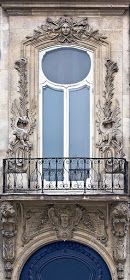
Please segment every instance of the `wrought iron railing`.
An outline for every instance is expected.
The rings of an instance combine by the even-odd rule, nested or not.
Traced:
[[[128,184],[127,180],[128,174],[128,165],[126,160],[122,158],[13,158],[3,159],[3,193],[43,193],[48,195],[51,194],[100,194],[110,193],[123,194],[128,192]]]

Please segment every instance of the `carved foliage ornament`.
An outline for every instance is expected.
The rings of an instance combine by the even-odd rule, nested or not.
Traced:
[[[9,141],[9,145],[7,153],[8,157],[13,158],[26,158],[28,154],[31,150],[32,148],[32,144],[29,140],[29,136],[33,133],[34,128],[36,124],[36,118],[35,113],[36,115],[35,107],[33,102],[34,101],[30,102],[30,108],[29,108],[27,84],[27,62],[26,58],[21,58],[21,59],[15,62],[15,68],[18,72],[20,77],[18,89],[19,96],[19,100],[15,99],[12,104],[11,113],[12,114],[11,121],[12,135]],[[20,165],[20,160],[19,163]]]
[[[12,204],[8,202],[3,202],[0,207],[1,217],[2,227],[3,245],[3,250],[2,252],[5,270],[5,275],[6,279],[11,279],[12,272],[13,268],[13,264],[15,259],[16,241],[16,232],[17,234],[16,227],[16,212]]]
[[[120,110],[119,105],[117,100],[113,100],[114,94],[114,74],[118,72],[118,68],[117,64],[110,60],[107,60],[105,64],[106,68],[105,85],[105,89],[103,95],[103,97],[104,101],[102,105],[99,99],[97,106],[98,111],[97,114],[97,119],[96,123],[99,136],[99,140],[97,144],[97,146],[100,152],[106,157],[122,157],[124,156],[123,149],[123,144],[121,132],[120,127],[121,127]],[[115,103],[115,106],[112,104]]]
[[[60,43],[72,43],[83,38],[90,39],[100,42],[105,42],[105,41],[107,37],[99,33],[99,30],[93,30],[88,23],[88,19],[84,18],[78,21],[74,21],[73,18],[65,17],[60,17],[59,19],[55,21],[51,18],[47,18],[46,23],[37,28],[34,32],[32,36],[27,36],[26,39],[35,44],[35,42],[40,41],[44,36],[44,39],[53,41],[54,40],[55,40]]]
[[[116,262],[118,279],[124,279],[124,272],[126,257],[126,244],[127,240],[126,237],[128,229],[128,205],[123,203],[120,203],[113,208],[112,213],[111,221],[112,221],[113,242],[113,254],[115,262]]]

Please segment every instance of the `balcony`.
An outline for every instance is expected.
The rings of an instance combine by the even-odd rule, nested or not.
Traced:
[[[13,158],[3,159],[3,193],[31,194],[34,193],[50,195],[63,195],[68,194],[72,195],[103,194],[127,194],[128,190],[128,164],[126,160],[122,158]]]

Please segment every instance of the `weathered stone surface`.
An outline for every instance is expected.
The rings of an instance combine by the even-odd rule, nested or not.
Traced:
[[[28,40],[25,40],[26,36],[32,36],[35,28],[37,33],[38,28],[45,24],[47,17],[51,17],[54,22],[58,22],[60,17],[67,15],[77,22],[87,17],[89,26],[94,30],[98,30],[97,35],[102,34],[107,38],[107,42],[95,41],[84,36],[84,42],[78,39],[78,45],[84,47],[90,48],[94,54],[94,66],[93,107],[93,141],[92,145],[93,151],[93,156],[99,156],[99,152],[95,145],[97,141],[96,120],[96,104],[99,99],[103,102],[104,83],[106,75],[105,63],[107,59],[116,62],[119,70],[114,77],[114,98],[117,99],[120,110],[121,125],[120,128],[123,146],[123,150],[128,161],[130,157],[130,135],[129,76],[129,17],[127,11],[129,1],[111,1],[113,5],[122,6],[114,10],[114,6],[110,6],[110,1],[104,4],[105,10],[101,1],[89,1],[73,2],[72,9],[69,0],[69,9],[66,3],[58,3],[57,9],[51,6],[49,2],[43,8],[39,7],[37,10],[31,7],[27,11],[26,6],[18,8],[17,4],[23,6],[23,1],[7,1],[0,1],[7,12],[0,8],[0,36],[1,47],[0,54],[1,58],[0,73],[1,84],[0,103],[0,169],[0,189],[2,194],[3,189],[2,176],[2,159],[6,156],[6,152],[8,148],[9,135],[11,135],[11,120],[12,116],[11,112],[12,104],[16,98],[19,103],[18,83],[21,77],[14,68],[15,61],[21,61],[21,58],[27,58],[27,85],[29,106],[26,108],[30,109],[32,102],[36,107],[36,118],[38,121],[34,131],[29,140],[33,145],[32,156],[39,156],[39,91],[38,68],[38,52],[42,49],[59,43],[57,40],[46,42],[43,39],[39,44],[36,39],[35,48],[29,45]],[[34,202],[34,196],[25,195],[15,195],[14,199],[15,203],[10,202],[9,205],[17,209],[16,205],[18,200],[22,200],[23,205],[19,214],[16,227],[16,216],[3,218],[2,214],[0,242],[1,246],[0,257],[0,279],[5,280],[5,279],[18,280],[18,274],[21,268],[21,257],[24,262],[32,252],[42,245],[55,240],[64,239],[73,239],[77,241],[91,246],[101,254],[109,265],[114,280],[120,279],[129,280],[130,276],[130,249],[128,249],[128,241],[130,238],[128,235],[127,226],[128,221],[127,212],[120,217],[119,211],[111,206],[111,200],[127,200],[126,196],[112,196],[95,197],[85,196],[86,200],[80,197],[80,202],[83,200],[83,204],[79,202],[79,197],[66,198],[69,203],[63,202],[61,197],[58,199],[53,197],[49,203],[47,198],[37,195],[36,199],[38,203]],[[68,41],[68,36],[64,34],[66,39],[65,44],[75,44],[75,41],[71,42]],[[116,216],[112,211],[117,211],[119,215],[116,222]],[[40,5],[37,0],[29,5]],[[93,3],[93,9],[88,10],[88,6]],[[14,119],[18,120],[19,114],[14,114]],[[12,237],[5,236],[5,232],[9,236],[12,232]],[[11,195],[6,199],[13,200]],[[74,217],[77,212],[77,219]],[[16,4],[11,6],[11,2]],[[20,141],[19,136],[16,141]],[[5,224],[9,230],[5,229]],[[114,99],[112,101],[114,106]]]

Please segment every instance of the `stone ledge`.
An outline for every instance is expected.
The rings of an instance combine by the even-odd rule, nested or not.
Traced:
[[[0,0],[0,3],[3,9],[6,11],[8,15],[12,15],[16,16],[21,15],[35,15],[44,14],[49,11],[54,12],[57,10],[58,13],[61,12],[67,13],[68,16],[71,13],[76,12],[79,14],[82,10],[82,14],[86,13],[87,11],[87,15],[93,15],[91,14],[98,15],[123,15],[128,9],[130,1],[126,0],[122,1],[113,0],[113,1],[102,0],[98,1],[94,0],[90,1],[71,1],[73,0],[67,1],[60,1],[54,0],[50,1],[42,0],[38,1],[20,0],[22,1],[16,0]]]
[[[103,195],[99,194],[93,195],[95,194],[89,195],[53,195],[35,194],[1,194],[0,197],[0,201],[40,201],[44,201],[48,202],[53,201],[60,201],[65,203],[71,201],[79,202],[92,201],[97,202],[95,201],[106,202],[116,201],[119,202],[128,202],[129,198],[129,196],[127,195],[121,195],[109,194]]]

